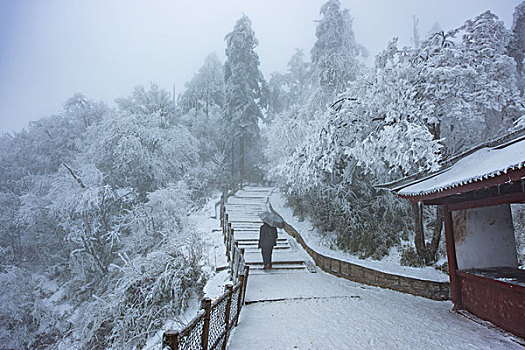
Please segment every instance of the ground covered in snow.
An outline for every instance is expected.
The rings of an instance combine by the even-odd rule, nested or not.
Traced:
[[[440,302],[384,289],[363,285],[329,275],[323,272],[312,274],[270,275],[249,279],[247,305],[243,309],[238,327],[232,333],[229,350],[246,349],[523,349],[509,335],[474,322],[454,312],[450,302]]]
[[[293,215],[293,209],[286,205],[286,200],[282,194],[276,189],[270,197],[270,202],[273,208],[292,226],[299,232],[307,244],[316,251],[327,256],[388,273],[427,280],[438,281],[449,281],[448,275],[432,267],[423,267],[419,268],[399,265],[400,256],[396,247],[392,248],[389,255],[381,260],[365,259],[361,259],[356,256],[349,253],[331,248],[330,236],[324,236],[306,219],[301,221]]]

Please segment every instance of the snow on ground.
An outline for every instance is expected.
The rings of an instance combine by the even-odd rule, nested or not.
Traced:
[[[388,273],[426,280],[445,282],[449,281],[448,275],[432,267],[424,267],[420,268],[405,266],[401,266],[399,262],[400,258],[397,248],[392,248],[389,255],[381,260],[365,259],[360,259],[356,256],[349,253],[338,250],[331,249],[329,236],[322,236],[313,226],[308,219],[301,221],[293,215],[293,209],[286,206],[286,200],[282,194],[276,189],[270,197],[270,202],[273,208],[292,226],[299,232],[307,244],[313,249],[319,253],[334,258]]]
[[[435,301],[376,287],[367,286],[332,276],[323,272],[312,274],[269,275],[248,281],[248,292],[255,291],[246,300],[251,303],[243,308],[238,327],[233,330],[229,346],[229,350],[246,349],[441,349],[524,349],[513,338],[501,332],[476,323],[452,311],[450,302]],[[277,300],[285,298],[280,301],[252,302],[258,300]]]

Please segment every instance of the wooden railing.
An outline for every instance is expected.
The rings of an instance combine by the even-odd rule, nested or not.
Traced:
[[[225,203],[228,196],[222,195],[221,200],[221,225],[229,263],[232,284],[226,284],[224,293],[216,299],[204,298],[201,303],[201,309],[195,318],[181,330],[174,330],[166,331],[163,335],[162,350],[185,350],[200,349],[205,350],[226,349],[229,335],[232,328],[237,325],[241,310],[244,304],[249,271],[249,266],[245,264],[244,249],[239,249],[234,240],[234,231],[228,221],[228,215],[225,209]]]

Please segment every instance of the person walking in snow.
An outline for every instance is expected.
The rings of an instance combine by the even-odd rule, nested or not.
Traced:
[[[260,227],[260,231],[258,247],[261,249],[264,267],[263,269],[267,270],[272,268],[272,254],[273,248],[276,244],[277,240],[277,229],[274,227],[266,223],[262,223],[264,224]]]

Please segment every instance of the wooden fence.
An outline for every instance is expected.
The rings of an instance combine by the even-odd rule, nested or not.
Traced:
[[[221,225],[228,258],[230,265],[230,272],[233,283],[226,285],[225,292],[215,300],[204,298],[201,304],[201,309],[195,318],[181,330],[174,330],[166,331],[163,335],[162,350],[187,350],[200,349],[205,350],[226,349],[229,335],[232,328],[237,325],[241,310],[244,304],[249,271],[249,266],[245,264],[244,249],[239,249],[234,240],[234,231],[231,227],[224,206],[227,196],[221,196]]]

